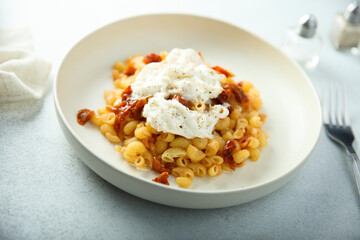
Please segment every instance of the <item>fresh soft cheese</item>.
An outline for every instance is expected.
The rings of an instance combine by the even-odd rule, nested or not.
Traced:
[[[201,101],[204,103],[210,103],[210,99],[215,98],[221,93],[222,89],[220,82],[224,76],[205,65],[198,53],[192,49],[173,49],[166,58],[165,60],[159,63],[150,63],[143,68],[132,85],[132,97],[137,99],[148,96],[154,95],[144,107],[143,115],[155,130],[180,135],[190,139],[195,137],[206,138],[213,138],[212,132],[218,120],[227,116],[229,112],[225,106],[221,105],[212,106],[209,111],[193,111],[187,108],[176,100],[166,100],[166,98],[177,94],[189,101]]]
[[[137,98],[159,94],[166,98],[171,95],[178,94],[189,101],[195,101],[202,100],[205,104],[210,98],[215,98],[221,93],[222,89],[220,82],[224,76],[218,73],[204,64],[198,53],[192,49],[173,49],[166,58],[165,61],[158,63],[150,63],[144,67],[137,77],[135,82],[132,86],[132,97]]]
[[[225,118],[228,114],[228,110],[221,105],[216,105],[209,111],[199,112],[190,110],[176,100],[166,100],[160,97],[152,97],[144,108],[143,114],[154,128],[159,131],[168,132],[186,137],[186,138],[191,139],[196,137],[205,138],[213,138],[212,131],[219,118]]]

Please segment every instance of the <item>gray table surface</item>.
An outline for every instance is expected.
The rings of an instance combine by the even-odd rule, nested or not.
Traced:
[[[96,3],[72,1],[0,1],[0,27],[30,26],[34,33],[34,45],[37,52],[53,62],[54,66],[46,96],[39,101],[16,104],[8,106],[0,105],[0,239],[206,239],[360,239],[360,198],[356,192],[351,170],[346,163],[347,159],[343,149],[333,144],[322,131],[318,145],[305,165],[288,184],[266,197],[234,207],[210,210],[193,210],[168,207],[137,198],[107,183],[83,164],[66,141],[56,119],[53,102],[52,86],[55,72],[60,60],[70,46],[83,35],[108,22],[137,14],[159,12],[185,12],[214,17],[245,27],[278,46],[287,27],[294,24],[301,15],[312,11],[318,18],[320,23],[319,33],[324,37],[324,46],[318,68],[308,74],[318,91],[329,82],[341,82],[348,87],[349,110],[356,135],[360,138],[360,115],[357,104],[360,100],[360,57],[337,52],[331,46],[328,35],[332,20],[336,12],[343,10],[348,1],[305,0],[301,1],[193,1],[104,1]]]

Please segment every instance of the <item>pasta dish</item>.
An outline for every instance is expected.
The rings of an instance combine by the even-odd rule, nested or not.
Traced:
[[[104,91],[106,106],[96,111],[82,108],[77,115],[77,122],[82,125],[89,121],[94,125],[99,127],[100,131],[110,142],[115,143],[115,149],[122,154],[125,160],[138,169],[151,169],[160,174],[153,181],[168,185],[168,178],[171,174],[175,179],[177,185],[184,188],[191,187],[194,177],[217,176],[225,172],[231,172],[244,165],[247,160],[256,161],[260,158],[260,148],[267,146],[268,135],[261,129],[267,116],[259,112],[262,106],[259,91],[248,81],[234,82],[234,75],[230,70],[217,66],[213,66],[205,62],[201,53],[191,49],[179,49],[175,48],[169,52],[151,53],[145,56],[138,55],[128,58],[125,62],[116,62],[113,67],[112,74],[114,89]]]

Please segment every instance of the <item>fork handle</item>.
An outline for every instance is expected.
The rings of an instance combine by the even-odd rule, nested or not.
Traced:
[[[350,155],[352,162],[352,167],[356,183],[359,195],[360,195],[360,164],[359,159],[356,153],[352,153],[348,154]]]

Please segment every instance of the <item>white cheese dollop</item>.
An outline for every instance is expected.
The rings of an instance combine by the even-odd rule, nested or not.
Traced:
[[[215,125],[219,119],[226,117],[229,113],[228,109],[222,105],[215,105],[208,111],[199,112],[190,110],[175,100],[166,100],[169,96],[177,94],[189,101],[197,101],[201,100],[204,103],[210,103],[210,99],[215,98],[221,93],[222,89],[220,82],[225,76],[218,73],[206,65],[196,51],[192,49],[173,49],[168,55],[165,60],[159,63],[151,63],[146,65],[141,71],[132,85],[132,98],[138,99],[152,95],[154,95],[144,107],[143,115],[151,125],[154,128],[158,131],[167,132],[183,136],[190,139],[195,137],[206,138],[213,138],[212,133]]]
[[[166,100],[163,98],[154,97],[149,100],[148,104],[145,105],[143,114],[150,123],[152,127],[159,131],[168,132],[186,137],[186,138],[191,139],[196,137],[203,138],[213,138],[212,131],[219,118],[224,118],[229,114],[228,110],[221,105],[214,105],[209,111],[199,112],[190,110],[176,100]]]

